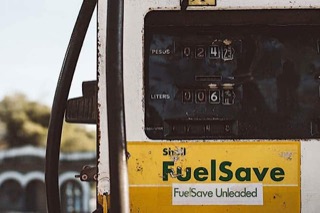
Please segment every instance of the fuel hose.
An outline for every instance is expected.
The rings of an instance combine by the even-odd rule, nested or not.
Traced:
[[[52,106],[47,138],[45,174],[45,179],[47,202],[47,209],[49,213],[61,213],[59,184],[58,180],[59,172],[59,162],[61,138],[64,116],[71,84],[77,63],[85,37],[92,16],[98,0],[84,0],[80,9],[72,34],[68,45],[63,63],[57,85]]]

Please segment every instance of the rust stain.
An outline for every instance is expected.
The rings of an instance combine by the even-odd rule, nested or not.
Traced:
[[[225,45],[231,45],[232,44],[232,40],[226,39],[224,39],[223,42]]]
[[[136,171],[142,173],[143,171],[143,167],[141,165],[137,164],[136,169]]]
[[[288,207],[286,206],[286,202],[284,200],[283,204],[283,208],[284,208]]]
[[[176,162],[180,159],[182,158],[180,157],[185,155],[185,152],[186,148],[184,147],[177,147],[177,145],[173,151],[172,149],[173,153],[172,155],[169,155],[170,159],[175,162]]]
[[[143,171],[143,165],[142,167],[141,163],[145,163],[144,162],[143,160],[140,164],[139,160],[140,159],[136,159],[136,172],[140,172],[142,175]]]
[[[273,199],[276,199],[281,197],[277,192],[275,195],[274,193]]]
[[[128,152],[126,152],[127,161],[128,160],[129,160],[131,156],[132,155]]]
[[[281,157],[289,161],[291,161],[293,156],[293,153],[291,152],[282,152],[280,153],[280,157]]]

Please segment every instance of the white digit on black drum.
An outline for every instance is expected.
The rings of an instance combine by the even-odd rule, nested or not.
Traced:
[[[205,103],[206,101],[206,94],[205,90],[197,90],[195,93],[195,102],[198,103]]]
[[[184,103],[188,103],[193,102],[193,92],[192,94],[191,90],[183,90],[182,93],[182,102]]]
[[[222,94],[222,104],[225,105],[233,105],[235,101],[235,95],[236,97],[234,90],[232,89],[223,89]]]
[[[220,90],[209,90],[209,103],[214,104],[220,104],[221,100],[220,96],[221,98],[221,95]]]
[[[183,57],[187,58],[191,57],[191,48],[189,47],[184,47],[182,53]]]

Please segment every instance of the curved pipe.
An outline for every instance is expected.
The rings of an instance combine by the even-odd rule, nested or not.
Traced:
[[[83,2],[78,16],[71,36],[62,67],[56,89],[50,119],[47,139],[46,158],[45,178],[46,184],[47,206],[49,213],[57,213],[61,212],[60,203],[60,198],[58,178],[59,168],[59,160],[61,137],[64,115],[71,84],[77,63],[84,40],[87,31],[97,0],[84,0]]]

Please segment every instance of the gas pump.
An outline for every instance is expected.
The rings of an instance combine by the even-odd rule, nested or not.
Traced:
[[[320,93],[319,75],[320,53],[320,2],[311,0],[307,1],[272,0],[237,2],[226,0],[215,0],[115,1],[98,0],[98,25],[97,84],[91,95],[79,100],[70,100],[70,106],[85,106],[75,103],[90,99],[93,118],[83,118],[97,124],[98,143],[97,175],[93,174],[97,183],[97,198],[100,212],[210,212],[316,212],[319,206],[319,173],[316,163],[320,158],[316,151],[320,149],[319,108]],[[77,121],[84,109],[66,109],[66,119]],[[58,153],[58,148],[52,148],[50,140],[56,133],[51,132],[48,137],[47,160],[53,159],[51,152]],[[46,176],[49,181],[57,174],[50,172],[52,163],[47,163],[48,172]],[[52,195],[51,187],[54,183],[48,182],[47,187],[47,196]],[[60,110],[59,120],[63,117],[65,107]],[[59,206],[59,197],[50,206]],[[57,208],[51,212],[60,212]],[[58,91],[55,96],[61,97]]]

